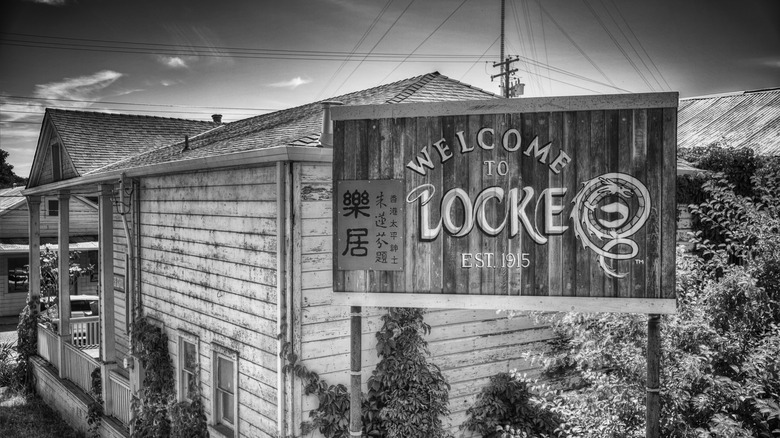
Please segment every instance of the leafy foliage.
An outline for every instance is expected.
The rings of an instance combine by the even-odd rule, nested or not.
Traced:
[[[170,437],[177,438],[204,438],[209,437],[206,418],[198,384],[194,385],[196,389],[189,394],[190,401],[177,402],[174,385],[174,368],[168,352],[168,338],[164,331],[151,323],[145,317],[138,317],[132,327],[132,336],[137,355],[145,372],[142,388],[139,396],[132,399],[132,408],[135,414],[133,437],[154,438]],[[200,372],[195,372],[196,379]]]
[[[17,327],[18,342],[16,347],[17,353],[17,364],[13,378],[16,387],[32,392],[33,386],[32,370],[28,359],[37,353],[37,327],[39,322],[48,322],[52,319],[49,313],[41,314],[39,310],[41,300],[37,297],[28,296],[27,303],[20,315],[20,321]],[[41,296],[49,299],[56,303],[59,285],[58,253],[54,251],[48,246],[43,246],[41,250],[40,268],[41,272],[40,286]],[[82,275],[90,273],[93,267],[81,267],[78,263],[80,253],[72,250],[69,254],[69,281],[71,285]]]
[[[12,168],[15,167],[6,161],[9,154],[7,151],[0,149],[0,188],[4,188],[11,187],[15,184],[19,185],[23,185],[27,183],[27,179],[16,175]]]
[[[732,437],[780,437],[780,378],[778,360],[780,353],[780,219],[776,161],[756,161],[763,166],[775,166],[771,172],[762,167],[755,168],[750,191],[741,188],[724,173],[702,185],[707,197],[692,210],[701,227],[697,254],[677,252],[677,282],[678,314],[661,317],[662,356],[661,363],[661,435],[667,437],[727,436]],[[543,361],[546,376],[556,379],[564,390],[554,401],[554,410],[563,416],[562,433],[577,437],[623,437],[644,436],[646,331],[646,318],[641,315],[604,314],[567,314],[550,322],[560,338]],[[737,152],[737,158],[747,160],[749,153]],[[721,162],[734,164],[741,161],[723,158]]]
[[[383,325],[377,334],[377,350],[381,359],[368,381],[368,400],[377,400],[379,427],[382,436],[391,437],[428,437],[433,438],[451,436],[444,428],[441,418],[449,415],[449,391],[450,387],[438,366],[427,361],[430,354],[423,336],[430,333],[430,326],[423,321],[424,310],[412,308],[389,308],[387,314],[382,317]]]
[[[377,351],[381,359],[367,383],[369,393],[363,394],[361,408],[363,429],[362,436],[391,437],[450,437],[443,425],[441,417],[449,415],[448,402],[449,385],[437,366],[426,361],[429,354],[423,335],[430,333],[430,326],[423,321],[424,310],[390,308],[382,318],[384,324],[377,334]],[[281,353],[288,361],[283,369],[304,380],[305,395],[317,395],[319,402],[318,407],[310,412],[311,421],[301,424],[302,434],[307,435],[316,429],[327,438],[349,438],[350,393],[344,385],[329,385],[316,373],[309,370],[299,362],[296,354],[292,352],[286,342]]]
[[[132,407],[135,413],[134,426],[134,437],[169,437],[171,433],[171,421],[168,415],[168,406],[174,399],[174,375],[173,366],[167,348],[168,339],[166,334],[159,328],[150,323],[144,318],[137,318],[132,327],[133,343],[140,361],[145,370],[145,374],[141,391],[138,398],[134,397],[132,401]]]
[[[490,378],[490,383],[483,388],[478,396],[475,405],[467,410],[468,419],[459,427],[472,431],[478,432],[484,437],[543,437],[554,436],[560,422],[559,416],[547,405],[547,400],[537,395],[535,390],[542,388],[512,372],[510,373],[500,373]]]
[[[708,146],[682,149],[677,152],[680,157],[692,162],[694,166],[701,169],[724,174],[728,181],[734,185],[735,193],[742,196],[753,196],[752,178],[760,166],[761,158],[755,155],[754,151],[748,148],[732,149],[721,143],[715,143]]]
[[[89,404],[87,414],[87,421],[90,437],[95,438],[101,437],[99,431],[104,413],[104,409],[102,397],[102,387],[101,370],[99,366],[91,372],[91,389],[90,394],[94,400]]]

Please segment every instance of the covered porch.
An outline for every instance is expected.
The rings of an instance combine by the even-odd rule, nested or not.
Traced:
[[[34,297],[41,297],[41,250],[40,221],[41,195],[51,196],[56,193],[59,204],[57,251],[57,272],[70,272],[69,252],[74,249],[69,241],[70,209],[71,195],[89,193],[98,195],[99,236],[98,241],[97,297],[91,295],[82,301],[82,296],[71,294],[69,275],[58,275],[57,316],[51,319],[42,319],[37,328],[37,356],[33,362],[33,369],[36,376],[36,389],[50,405],[61,412],[71,424],[83,431],[86,427],[86,411],[99,398],[103,400],[105,420],[101,430],[101,436],[129,436],[132,392],[128,372],[117,358],[125,354],[117,352],[118,338],[127,333],[126,326],[117,331],[117,304],[124,308],[124,295],[116,300],[114,262],[114,184],[100,184],[59,190],[52,192],[28,194],[29,220],[29,294]],[[124,325],[124,318],[120,318],[119,324]]]

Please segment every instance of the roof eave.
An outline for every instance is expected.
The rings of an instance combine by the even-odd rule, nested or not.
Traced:
[[[142,177],[230,167],[247,166],[284,161],[297,161],[331,163],[333,158],[333,150],[328,148],[285,146],[274,147],[233,153],[216,156],[202,157],[172,162],[166,162],[87,175],[23,190],[22,194],[26,196],[40,195],[80,186],[118,181],[123,174],[127,177]]]

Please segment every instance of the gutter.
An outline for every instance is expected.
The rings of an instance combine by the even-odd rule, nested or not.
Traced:
[[[85,185],[116,182],[120,181],[123,175],[130,178],[159,175],[201,170],[209,170],[226,167],[246,166],[276,162],[293,161],[298,161],[332,163],[334,150],[326,148],[291,146],[278,146],[276,147],[231,153],[217,156],[203,157],[173,162],[168,162],[119,170],[110,171],[97,174],[89,174],[82,176],[22,190],[22,195],[26,196],[46,194],[55,191]]]

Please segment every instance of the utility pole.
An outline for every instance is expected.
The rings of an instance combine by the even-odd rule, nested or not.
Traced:
[[[501,77],[501,83],[502,95],[506,98],[515,97],[513,91],[512,87],[510,87],[510,76],[519,70],[511,68],[511,64],[519,60],[518,58],[505,57],[505,23],[505,0],[501,0],[501,18],[500,51],[500,58],[499,62],[493,64],[493,68],[501,66],[501,73],[491,76],[491,80],[497,77]]]

